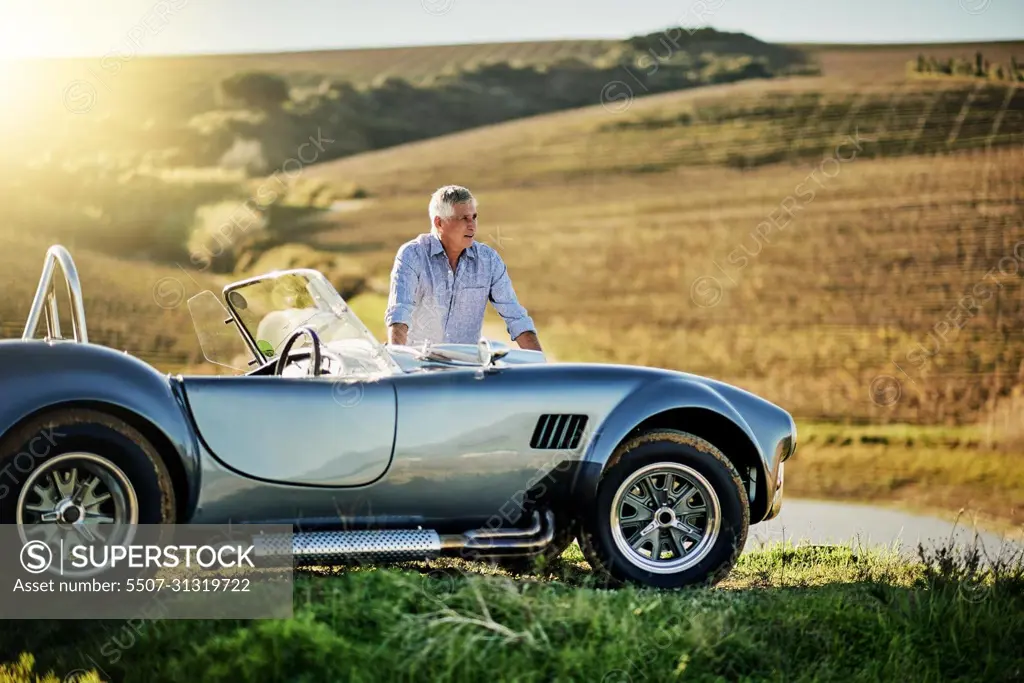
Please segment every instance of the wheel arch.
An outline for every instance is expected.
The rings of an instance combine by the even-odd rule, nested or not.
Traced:
[[[640,433],[656,429],[672,429],[690,433],[713,444],[735,465],[748,492],[755,492],[750,504],[750,520],[762,520],[771,505],[768,493],[768,466],[751,428],[734,406],[715,390],[705,384],[684,378],[672,378],[649,383],[626,397],[589,438],[585,453],[574,476],[573,497],[583,510],[589,509],[595,502],[600,481],[604,474],[614,463],[614,454],[624,442]]]
[[[672,429],[692,434],[707,441],[719,449],[736,468],[750,499],[751,520],[761,519],[767,512],[769,505],[766,481],[766,468],[755,445],[737,424],[721,413],[702,407],[684,407],[666,410],[650,416],[635,427],[623,440],[645,432],[661,429]],[[609,461],[608,466],[615,464]]]
[[[78,399],[61,401],[40,406],[23,416],[15,423],[8,426],[0,436],[0,441],[29,422],[42,418],[49,414],[71,409],[85,409],[103,413],[119,419],[140,432],[154,447],[170,473],[176,500],[176,521],[183,524],[188,518],[194,505],[195,493],[191,478],[185,467],[185,458],[174,445],[171,437],[147,417],[122,405],[97,399]]]

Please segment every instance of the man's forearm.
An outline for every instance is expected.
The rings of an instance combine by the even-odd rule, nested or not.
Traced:
[[[530,350],[543,351],[536,333],[532,331],[528,331],[519,335],[515,340],[520,347],[520,348]]]
[[[407,345],[408,325],[401,323],[392,324],[388,329],[388,343],[394,345]]]

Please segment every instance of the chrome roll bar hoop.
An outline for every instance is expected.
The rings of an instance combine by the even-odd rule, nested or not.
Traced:
[[[48,249],[42,273],[22,337],[23,341],[34,339],[41,314],[45,314],[47,330],[47,339],[62,339],[54,279],[54,267],[59,264],[66,284],[71,307],[72,325],[75,342],[88,343],[88,338],[81,285],[76,266],[68,250],[60,245],[53,245]]]

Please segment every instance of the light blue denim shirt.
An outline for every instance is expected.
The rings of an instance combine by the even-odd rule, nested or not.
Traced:
[[[475,242],[462,253],[454,273],[439,238],[431,233],[425,233],[402,245],[398,250],[391,274],[389,299],[385,315],[386,325],[401,323],[409,325],[407,344],[436,343],[477,343],[481,336],[486,305],[489,300],[504,320],[511,340],[528,331],[536,331],[533,321],[518,301],[504,262],[494,248]]]

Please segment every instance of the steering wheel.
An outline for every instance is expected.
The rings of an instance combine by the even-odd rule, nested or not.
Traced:
[[[307,375],[313,377],[319,377],[322,373],[322,362],[324,356],[328,356],[338,364],[340,375],[344,372],[345,362],[342,356],[331,349],[323,345],[317,332],[312,327],[302,326],[292,332],[282,349],[275,367],[275,374],[281,377],[288,363],[288,357],[295,342],[303,336],[308,336],[311,341],[312,350],[309,368]]]
[[[312,346],[311,361],[308,375],[313,376],[319,376],[322,363],[322,344],[318,334],[312,327],[302,326],[293,331],[289,336],[279,355],[275,370],[276,375],[281,376],[287,366],[290,352],[296,341],[304,336],[309,337]]]

